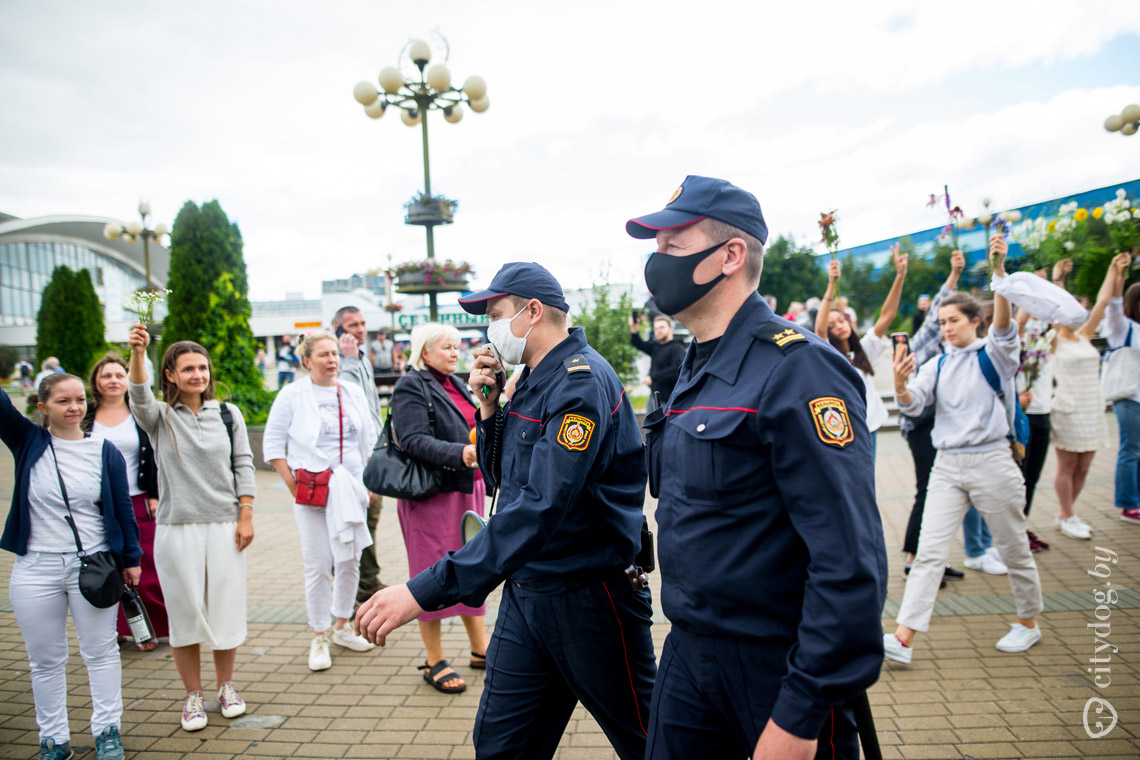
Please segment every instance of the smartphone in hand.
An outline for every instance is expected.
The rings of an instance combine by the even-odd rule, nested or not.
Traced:
[[[892,350],[897,353],[897,347],[900,345],[905,346],[907,354],[911,353],[910,338],[906,332],[897,332],[891,334]]]

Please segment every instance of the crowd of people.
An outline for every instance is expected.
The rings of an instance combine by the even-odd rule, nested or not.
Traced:
[[[630,343],[649,357],[647,416],[639,426],[627,387],[570,321],[561,285],[540,264],[507,263],[485,290],[459,299],[464,310],[490,318],[487,347],[466,344],[454,327],[431,322],[414,328],[407,352],[381,332],[371,341],[361,309],[341,307],[327,330],[282,340],[275,356],[279,388],[266,423],[262,454],[290,492],[301,548],[311,671],[333,667],[332,646],[369,653],[399,626],[416,619],[424,647],[423,680],[444,695],[469,686],[444,654],[440,621],[459,616],[468,636],[470,669],[487,670],[473,731],[477,757],[551,757],[578,702],[596,718],[622,760],[705,756],[774,758],[855,757],[869,715],[865,694],[886,659],[910,664],[917,634],[928,631],[938,589],[965,575],[950,565],[951,544],[961,525],[968,570],[1008,576],[1017,612],[995,649],[1023,653],[1041,640],[1042,586],[1034,556],[1050,544],[1027,530],[1027,517],[1051,442],[1056,452],[1057,531],[1073,541],[1092,537],[1076,508],[1092,459],[1107,439],[1098,334],[1115,350],[1140,351],[1140,284],[1123,291],[1132,260],[1125,252],[1113,259],[1095,302],[1079,319],[1056,316],[1076,302],[1064,289],[1072,263],[1060,262],[1052,273],[1006,275],[1004,237],[989,240],[992,301],[956,291],[966,258],[955,250],[943,288],[918,302],[911,332],[894,332],[908,268],[907,255],[891,249],[892,287],[865,333],[841,295],[842,268],[831,261],[826,290],[778,315],[758,291],[768,226],[754,196],[722,180],[690,175],[663,210],[628,221],[629,235],[658,242],[644,272],[655,303],[649,339],[641,310],[629,316]],[[119,645],[133,640],[123,613],[90,600],[81,572],[93,554],[108,552],[123,583],[137,589],[158,638],[166,638],[185,690],[180,726],[194,732],[208,725],[200,649],[211,651],[220,714],[232,720],[248,709],[234,681],[238,649],[247,642],[246,551],[254,539],[255,465],[241,409],[217,397],[210,353],[195,341],[178,341],[165,350],[155,378],[146,361],[149,332],[137,324],[129,336],[129,360],[110,353],[92,367],[86,384],[49,357],[34,384],[43,426],[34,424],[0,391],[1,436],[16,458],[15,490],[0,547],[17,554],[9,592],[29,657],[42,760],[69,759],[66,617],[74,619],[92,695],[91,727],[98,760],[124,758]],[[877,434],[890,417],[875,378],[888,359],[902,432],[914,457],[917,491],[902,546],[908,580],[893,633],[881,630],[888,561],[873,481]],[[411,580],[386,587],[374,544],[383,499],[366,487],[366,469],[383,432],[436,479],[430,491],[395,502]],[[1115,500],[1123,521],[1140,524],[1140,374],[1112,400],[1120,431]],[[646,573],[662,572],[662,610],[673,625],[658,661],[650,633],[652,606]],[[503,595],[493,636],[484,628],[485,597],[502,583]],[[646,488],[657,501],[658,551],[644,515]],[[376,382],[398,374],[385,416]],[[465,543],[460,525],[471,512],[484,528]]]

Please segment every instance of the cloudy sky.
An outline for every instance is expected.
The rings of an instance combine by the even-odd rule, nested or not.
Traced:
[[[26,217],[69,212],[129,218],[140,197],[150,199],[158,221],[172,222],[183,202],[217,199],[243,231],[253,299],[276,299],[293,290],[315,298],[321,281],[424,255],[423,229],[403,225],[401,204],[423,185],[420,134],[390,112],[377,122],[366,117],[350,93],[357,80],[372,80],[413,37],[447,36],[454,81],[476,73],[487,79],[491,108],[452,125],[431,114],[432,189],[461,201],[455,224],[436,230],[437,255],[472,261],[482,286],[504,260],[543,262],[570,288],[598,280],[640,281],[640,255],[650,247],[623,234],[627,217],[660,209],[687,173],[725,177],[758,195],[772,231],[812,243],[818,211],[838,207],[843,245],[857,245],[942,223],[923,200],[947,183],[956,202],[975,213],[983,196],[1006,208],[1140,177],[1140,138],[1104,132],[1103,118],[1140,99],[1140,1],[1108,0],[1093,5],[1057,0],[937,3],[878,0],[873,3],[607,2],[293,2],[282,0],[167,2],[2,0],[0,18],[0,211]]]

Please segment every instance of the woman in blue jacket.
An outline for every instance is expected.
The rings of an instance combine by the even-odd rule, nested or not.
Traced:
[[[126,581],[137,585],[141,574],[138,531],[129,494],[124,458],[112,444],[99,438],[85,437],[80,425],[86,410],[86,395],[82,380],[67,373],[55,373],[43,379],[38,387],[39,407],[46,426],[37,426],[16,410],[8,396],[0,389],[0,437],[15,457],[15,488],[0,547],[18,555],[11,573],[9,596],[28,651],[40,744],[40,760],[67,760],[72,757],[67,711],[67,613],[70,608],[89,678],[92,700],[91,726],[98,760],[120,760],[125,756],[119,734],[122,710],[121,665],[116,638],[117,605],[103,610],[90,604],[80,593],[76,537],[65,518],[71,516],[85,552],[112,551]]]

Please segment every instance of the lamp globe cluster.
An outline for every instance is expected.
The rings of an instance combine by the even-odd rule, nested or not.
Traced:
[[[152,213],[148,202],[142,201],[138,205],[139,220],[133,220],[125,223],[115,222],[106,223],[102,232],[105,238],[112,241],[121,240],[127,243],[134,243],[141,239],[144,245],[145,272],[147,287],[151,286],[149,254],[149,243],[151,239],[161,243],[161,238],[171,233],[169,227],[164,223],[158,223],[152,228],[147,226],[147,217]]]
[[[1111,115],[1106,119],[1104,125],[1107,131],[1112,132],[1119,132],[1124,135],[1129,136],[1136,134],[1140,127],[1140,105],[1130,104],[1122,109],[1121,113]]]
[[[374,119],[380,119],[391,106],[401,109],[401,120],[410,127],[420,124],[425,110],[434,109],[442,111],[445,121],[457,124],[463,117],[465,103],[475,113],[485,112],[490,106],[485,79],[479,76],[469,76],[460,87],[453,86],[452,73],[444,62],[430,65],[432,54],[431,46],[423,39],[415,39],[408,45],[405,52],[419,71],[419,79],[407,78],[397,66],[388,66],[381,69],[378,78],[379,87],[368,81],[358,82],[353,89],[353,98],[362,105],[366,115]]]

